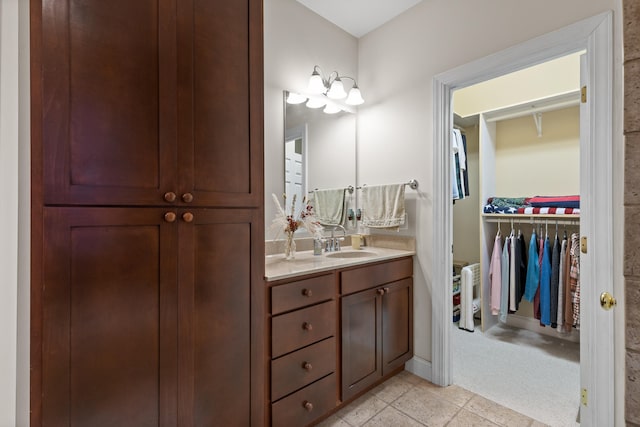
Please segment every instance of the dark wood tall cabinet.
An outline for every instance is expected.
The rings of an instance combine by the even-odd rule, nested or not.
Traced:
[[[32,146],[32,328],[31,425],[150,426],[264,425],[264,314],[263,135],[262,1],[180,0],[31,0]]]

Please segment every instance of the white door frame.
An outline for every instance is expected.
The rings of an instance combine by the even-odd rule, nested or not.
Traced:
[[[451,308],[452,252],[452,213],[450,171],[450,131],[453,125],[453,113],[451,107],[452,91],[575,52],[586,50],[588,90],[588,135],[581,135],[580,183],[581,203],[581,234],[589,239],[588,254],[581,254],[581,352],[581,388],[588,390],[588,406],[581,405],[581,425],[592,426],[611,425],[614,415],[614,378],[613,313],[602,310],[599,306],[599,294],[613,285],[613,172],[612,157],[613,135],[612,127],[613,21],[612,12],[607,12],[585,20],[435,76],[433,83],[434,145],[433,168],[434,191],[433,200],[433,229],[432,344],[432,382],[444,386],[452,383],[451,340]],[[611,342],[603,342],[604,337]]]

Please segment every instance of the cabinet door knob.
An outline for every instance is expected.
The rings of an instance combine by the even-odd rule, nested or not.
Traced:
[[[304,322],[302,326],[303,329],[307,331],[311,331],[313,328],[312,324],[308,322]]]
[[[175,221],[176,219],[176,214],[173,212],[167,212],[166,214],[165,212],[164,219],[165,221],[171,223]]]
[[[303,369],[307,371],[310,371],[312,369],[312,365],[308,362],[304,362],[302,366]]]
[[[193,221],[194,217],[194,215],[193,214],[189,212],[185,212],[182,216],[182,218],[185,222],[189,223]]]
[[[313,410],[313,404],[310,402],[305,400],[303,403],[303,406],[305,410],[309,411],[309,412]]]
[[[302,294],[303,295],[307,297],[311,297],[312,295],[312,290],[308,289],[304,288],[306,289],[303,289]]]
[[[387,293],[391,290],[390,289],[389,287],[386,287],[382,289],[385,291],[383,292]]]
[[[165,201],[171,203],[175,201],[177,197],[175,193],[173,192],[166,192],[163,197]]]
[[[377,293],[380,295],[384,295],[385,291],[385,290],[381,288],[377,290]]]
[[[184,193],[182,196],[182,198],[183,202],[188,203],[192,202],[194,197],[192,193]]]

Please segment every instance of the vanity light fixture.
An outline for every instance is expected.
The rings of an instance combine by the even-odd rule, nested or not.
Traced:
[[[323,78],[321,68],[315,64],[311,77],[310,77],[308,89],[311,94],[323,94],[332,99],[342,99],[346,97],[345,103],[352,105],[359,105],[364,103],[360,90],[355,79],[348,76],[340,76],[338,72],[336,71],[331,72],[327,78]],[[344,88],[343,79],[349,79],[353,81],[353,84],[347,95],[347,93]]]

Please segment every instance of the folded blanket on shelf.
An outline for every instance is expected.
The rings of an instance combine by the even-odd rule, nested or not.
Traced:
[[[534,207],[550,207],[573,208],[580,208],[580,195],[569,195],[567,196],[537,196],[533,197],[528,200],[530,205]]]
[[[581,213],[579,208],[541,207],[526,207],[517,209],[517,214],[545,214],[568,215],[578,215]]]

